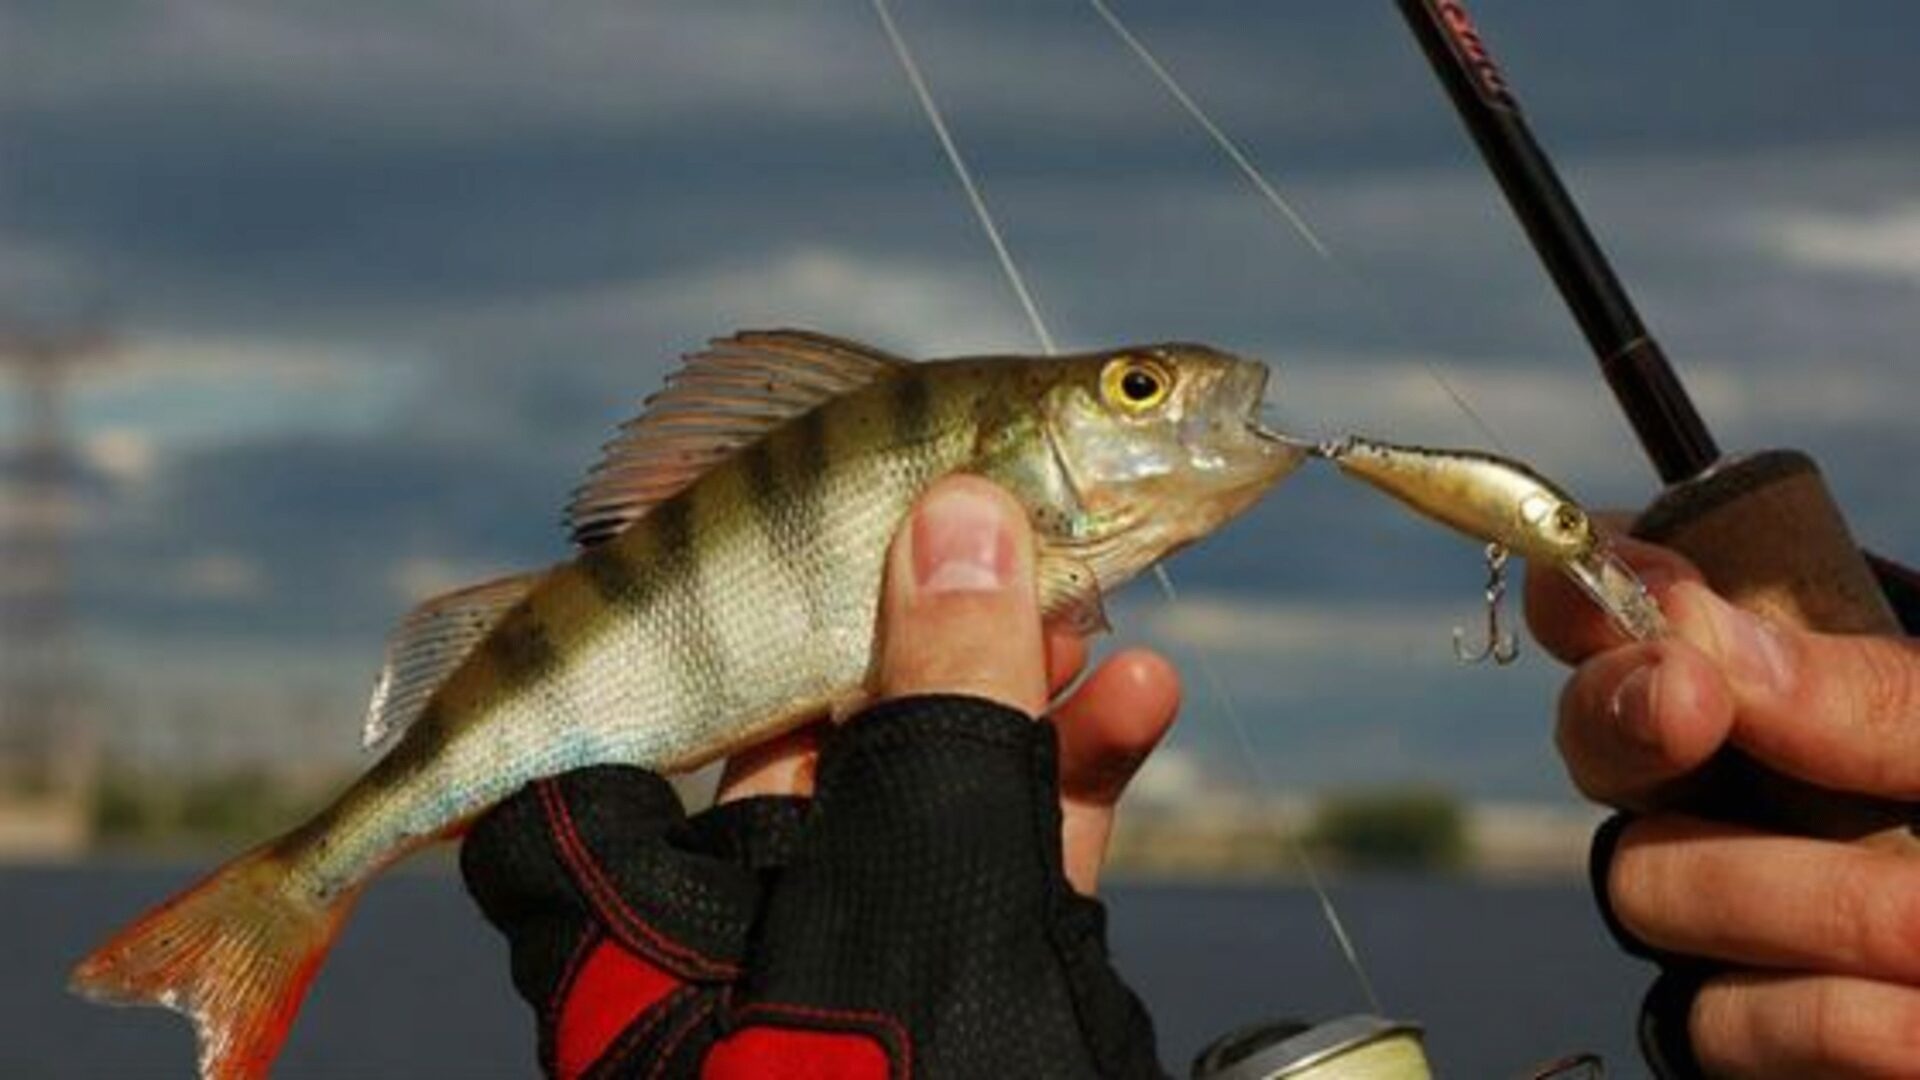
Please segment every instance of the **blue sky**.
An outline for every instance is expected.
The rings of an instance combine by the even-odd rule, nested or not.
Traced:
[[[80,544],[87,639],[121,736],[144,748],[161,721],[213,746],[270,752],[290,728],[300,752],[350,754],[382,634],[412,599],[468,578],[563,556],[557,511],[601,440],[688,347],[737,327],[803,324],[924,357],[1033,345],[866,5],[576,3],[551,10],[500,0],[0,4],[0,315],[38,325],[102,312],[121,342],[116,360],[78,379],[73,414],[100,491]],[[1196,338],[1269,360],[1280,412],[1298,429],[1483,446],[1429,373],[1440,370],[1511,449],[1598,505],[1642,502],[1653,485],[1578,339],[1388,2],[1114,4],[1294,200],[1336,254],[1322,263],[1257,201],[1083,3],[899,3],[896,9],[1064,346]],[[1898,463],[1920,451],[1911,409],[1920,284],[1920,10],[1894,0],[1860,0],[1838,15],[1783,1],[1583,4],[1482,0],[1474,11],[1542,135],[1725,446],[1799,445],[1820,457],[1863,537],[1882,551],[1920,557],[1920,512]],[[1447,632],[1476,616],[1477,552],[1332,477],[1304,475],[1173,569],[1188,599],[1178,610],[1141,591],[1115,604],[1121,639],[1208,650],[1249,720],[1267,771],[1288,785],[1329,786],[1419,778],[1490,796],[1564,797],[1549,741],[1556,670],[1537,656],[1505,672],[1454,666]],[[1215,710],[1198,687],[1174,749],[1232,765]]]

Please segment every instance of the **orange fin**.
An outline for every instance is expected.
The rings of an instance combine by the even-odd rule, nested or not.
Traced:
[[[238,858],[129,925],[74,967],[69,989],[97,1002],[120,1005],[161,1005],[191,1018],[198,1034],[200,1072],[203,1080],[246,1080],[266,1076],[312,979],[355,895],[346,893],[328,906],[318,906],[289,891],[286,862],[265,848]]]

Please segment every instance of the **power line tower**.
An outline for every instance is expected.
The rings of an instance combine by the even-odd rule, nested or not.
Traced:
[[[99,755],[98,735],[73,634],[71,551],[83,504],[82,477],[67,421],[65,396],[73,371],[105,358],[110,343],[99,333],[34,333],[0,328],[0,367],[10,374],[18,391],[12,437],[0,442],[0,801],[77,814],[90,794]]]

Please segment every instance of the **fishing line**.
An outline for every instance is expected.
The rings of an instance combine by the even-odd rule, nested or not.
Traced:
[[[1212,139],[1270,206],[1274,208],[1312,250],[1323,259],[1332,260],[1331,252],[1321,239],[1289,201],[1282,196],[1231,137],[1220,128],[1187,92],[1150,49],[1146,47],[1102,0],[1089,0],[1091,6],[1187,113]]]
[[[1001,235],[991,211],[945,123],[943,116],[906,40],[893,21],[886,0],[870,0],[886,36],[940,144],[998,258],[1045,354],[1057,355],[1058,349]],[[1382,1011],[1374,986],[1365,971],[1356,948],[1304,844],[1290,828],[1277,829],[1317,900],[1325,921],[1370,1008],[1378,1015]],[[1203,648],[1192,651],[1210,691],[1234,735],[1258,791],[1271,801],[1276,790],[1254,751],[1244,723],[1231,695]],[[1318,250],[1318,242],[1311,230],[1288,210],[1286,203],[1247,162],[1246,168]],[[1170,606],[1179,606],[1178,592],[1164,566],[1156,563],[1152,571]],[[1218,132],[1194,106],[1190,108],[1211,131]]]
[[[1304,844],[1294,830],[1280,827],[1279,832],[1321,907],[1323,916],[1373,1014],[1384,1015],[1376,990],[1359,957],[1357,949],[1334,905]],[[1193,655],[1210,692],[1226,718],[1258,789],[1270,798],[1277,789],[1255,751],[1244,720],[1206,651],[1195,649]],[[1179,596],[1170,576],[1160,563],[1153,566],[1156,581],[1171,607],[1179,605]]]
[[[1103,0],[1088,0],[1091,7],[1183,110],[1291,229],[1321,260],[1334,269],[1377,310],[1398,326],[1405,323],[1372,283],[1345,260],[1336,257],[1330,246],[1308,225],[1303,216],[1220,125],[1216,123],[1159,58]],[[1503,441],[1482,416],[1453,385],[1433,360],[1415,351],[1428,376],[1495,449],[1508,452]]]
[[[885,0],[872,0],[872,4],[892,47],[953,170],[962,186],[980,224],[994,250],[1001,267],[1045,352],[1051,356],[1058,351],[1036,303],[1005,242],[981,191],[950,133],[943,117],[912,53],[893,20]]]

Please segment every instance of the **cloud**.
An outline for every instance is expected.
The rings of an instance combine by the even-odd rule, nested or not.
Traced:
[[[421,378],[420,367],[395,347],[377,357],[351,342],[149,335],[120,336],[98,362],[77,371],[68,382],[67,402],[81,441],[83,458],[106,478],[128,485],[153,480],[166,458],[200,446],[242,443],[265,436],[283,437],[301,432],[363,437],[385,429],[408,404]]]
[[[184,635],[274,636],[293,641],[378,640],[408,603],[394,591],[393,569],[410,563],[448,567],[532,567],[551,562],[565,550],[557,514],[566,475],[545,459],[509,448],[387,438],[380,440],[288,435],[281,438],[193,448],[165,458],[151,481],[107,508],[103,519],[78,540],[75,584],[83,611],[98,625]]]
[[[565,554],[555,512],[606,436],[686,349],[744,325],[806,324],[919,356],[1031,347],[1027,330],[865,6],[573,4],[562,16],[512,0],[292,3],[186,0],[115,6],[0,0],[0,29],[19,59],[0,107],[14,166],[0,195],[0,315],[33,320],[101,296],[125,353],[74,383],[81,457],[108,492],[79,547],[77,583],[91,631],[119,642],[115,671],[211,701],[232,681],[234,715],[276,710],[277,674],[294,671],[315,692],[361,703],[381,634],[420,593]],[[896,6],[1054,330],[1068,346],[1202,339],[1271,360],[1283,417],[1313,434],[1349,430],[1445,446],[1503,446],[1594,503],[1635,504],[1654,486],[1574,327],[1388,5],[1121,6],[1123,14],[1296,201],[1337,252],[1323,264],[1264,209],[1082,5],[900,3]],[[1920,549],[1909,481],[1884,463],[1920,454],[1920,433],[1900,412],[1912,396],[1912,179],[1920,165],[1908,106],[1920,84],[1907,50],[1920,8],[1883,0],[1812,28],[1783,0],[1757,0],[1734,19],[1708,0],[1674,0],[1652,39],[1627,8],[1490,2],[1480,19],[1602,240],[1726,446],[1801,445],[1816,452],[1863,535],[1899,554]],[[1559,785],[1541,718],[1555,675],[1546,664],[1497,673],[1453,668],[1447,630],[1478,617],[1479,550],[1358,486],[1313,470],[1174,564],[1190,602],[1163,613],[1137,595],[1115,601],[1122,628],[1213,653],[1285,782],[1328,783],[1434,771],[1497,790]],[[1197,755],[1228,745],[1196,689]],[[1486,419],[1491,435],[1460,414],[1435,372]]]
[[[226,601],[257,598],[265,594],[268,585],[264,571],[257,563],[245,557],[223,552],[207,552],[189,558],[162,575],[157,581],[171,594],[195,600]]]
[[[1773,223],[1771,241],[1776,250],[1789,259],[1817,268],[1920,283],[1920,202],[1905,202],[1870,212],[1851,214],[1808,212],[1785,216]]]
[[[1551,756],[1551,704],[1564,671],[1528,643],[1513,667],[1463,666],[1453,656],[1450,627],[1480,624],[1474,592],[1462,589],[1456,603],[1374,597],[1255,595],[1187,586],[1176,605],[1132,594],[1114,605],[1118,642],[1156,647],[1171,657],[1186,676],[1185,707],[1171,747],[1198,760],[1200,769],[1253,786],[1256,773],[1281,790],[1314,791],[1415,781],[1449,783],[1485,794],[1565,798],[1560,769]]]
[[[294,339],[211,337],[181,337],[164,334],[148,333],[115,341],[110,362],[96,368],[90,382],[111,384],[117,388],[138,390],[160,382],[172,383],[186,380],[213,385],[248,379],[272,382],[298,391],[323,392],[349,384],[361,375],[355,369],[375,361],[366,349],[345,341],[305,341]]]
[[[1007,287],[983,265],[929,255],[876,255],[840,247],[801,245],[764,252],[751,260],[727,259],[692,267],[681,267],[635,280],[599,283],[522,303],[492,305],[444,328],[455,340],[479,340],[504,334],[537,339],[564,335],[599,341],[652,334],[661,339],[657,358],[663,368],[670,363],[676,340],[687,350],[731,329],[801,326],[929,355],[1022,346]],[[634,380],[639,373],[625,368],[621,376]]]
[[[151,479],[156,467],[156,452],[152,441],[143,431],[121,428],[107,428],[90,432],[83,440],[81,452],[87,464],[94,470],[121,485],[136,485]]]
[[[1292,661],[1308,663],[1365,652],[1412,657],[1432,652],[1433,627],[1442,625],[1455,614],[1438,608],[1413,605],[1310,603],[1282,600],[1252,602],[1220,594],[1183,594],[1177,603],[1151,605],[1137,624],[1141,632],[1168,645],[1232,657],[1285,655]]]

